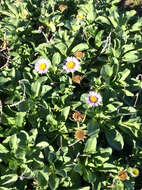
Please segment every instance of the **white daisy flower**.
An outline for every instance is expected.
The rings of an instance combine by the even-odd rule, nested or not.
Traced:
[[[88,104],[93,107],[95,106],[99,106],[102,102],[102,98],[101,95],[95,92],[91,91],[86,99],[87,104]]]
[[[36,63],[35,65],[35,69],[38,73],[42,74],[46,73],[49,67],[50,67],[50,63],[49,60],[42,58],[43,59],[39,59]]]
[[[80,66],[80,62],[74,57],[67,57],[66,61],[65,59],[66,63],[63,67],[63,69],[67,71],[68,72],[72,72],[72,73],[76,71],[77,71]]]

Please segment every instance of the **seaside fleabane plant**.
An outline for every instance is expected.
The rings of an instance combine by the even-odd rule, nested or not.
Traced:
[[[102,102],[102,98],[100,94],[96,92],[92,91],[90,91],[88,97],[86,99],[87,104],[88,104],[92,107],[99,106]]]
[[[35,64],[35,69],[39,74],[43,74],[46,73],[50,66],[50,64],[49,60],[45,59],[46,58],[42,58],[38,60]]]
[[[66,57],[68,58],[64,61],[67,63],[63,66],[63,69],[67,72],[72,72],[72,73],[78,70],[80,66],[80,62],[74,57]]]

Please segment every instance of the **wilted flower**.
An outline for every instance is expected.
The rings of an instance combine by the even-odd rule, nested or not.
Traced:
[[[74,112],[72,116],[75,121],[79,121],[79,122],[83,121],[84,117],[84,114],[79,113],[81,112],[75,111],[75,114]]]
[[[121,179],[119,180],[125,181],[127,179],[128,175],[126,171],[124,170],[118,172],[118,177]]]
[[[63,4],[60,4],[62,5],[58,5],[60,6],[58,7],[61,12],[62,12],[68,8],[68,6]]]
[[[36,63],[35,66],[35,70],[39,73],[41,74],[46,73],[50,65],[50,63],[47,59],[41,58],[43,59],[39,59]]]
[[[132,168],[130,171],[131,176],[133,177],[137,177],[139,174],[139,170],[136,168]]]
[[[79,51],[77,52],[75,52],[74,55],[77,59],[81,59],[83,56],[83,52]]]
[[[102,99],[101,95],[95,92],[91,91],[90,93],[89,91],[89,94],[87,98],[86,99],[87,103],[91,106],[93,107],[96,106],[100,105],[102,103]]]
[[[84,77],[80,75],[76,75],[72,77],[72,81],[76,83],[80,84],[83,78]]]
[[[77,129],[75,133],[75,138],[79,140],[83,140],[87,137],[84,135],[86,135],[85,131],[81,129]]]
[[[63,67],[63,69],[67,71],[68,72],[72,72],[72,73],[76,71],[77,71],[80,66],[80,64],[78,60],[74,57],[67,57],[66,61],[65,59],[66,63]]]
[[[44,28],[44,26],[39,26],[38,31],[41,32],[42,32],[42,31]]]

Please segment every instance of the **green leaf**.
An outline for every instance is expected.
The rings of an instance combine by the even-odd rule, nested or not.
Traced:
[[[98,20],[100,24],[100,21],[103,25],[104,24],[110,25],[110,22],[106,17],[102,16],[98,16],[96,20],[97,22]]]
[[[48,85],[42,85],[42,89],[40,93],[41,96],[43,96],[49,91],[53,88],[52,87]]]
[[[89,96],[87,95],[89,94],[85,93],[81,95],[80,100],[81,101],[84,103],[86,103],[86,98]]]
[[[48,182],[49,178],[48,174],[41,170],[39,171],[38,172],[38,181],[39,185],[43,187],[48,185]]]
[[[52,190],[56,190],[58,188],[59,184],[59,177],[58,179],[55,175],[51,175],[49,178],[49,185]]]
[[[81,43],[77,45],[72,49],[72,53],[74,53],[78,51],[81,51],[89,49],[89,46],[85,43]]]
[[[100,148],[99,151],[102,156],[106,157],[107,155],[107,157],[111,155],[112,153],[112,148],[108,147],[109,148]]]
[[[123,72],[120,72],[121,76],[120,80],[118,81],[124,81],[129,75],[131,71],[130,70],[126,68]]]
[[[111,189],[114,190],[124,190],[124,183],[121,181],[120,180],[116,180],[113,188]]]
[[[122,60],[129,63],[135,63],[139,61],[140,59],[141,61],[141,57],[139,57],[138,52],[139,51],[134,50],[136,51],[131,51],[127,53],[124,55]]]
[[[108,111],[106,111],[110,113],[116,111],[116,107],[114,105],[110,104],[109,103],[106,107],[108,108]]]
[[[11,188],[1,187],[0,186],[0,190],[13,190]]]
[[[0,153],[8,153],[9,151],[6,147],[1,144],[0,145]]]
[[[0,77],[0,86],[4,85],[6,83],[11,80],[9,77],[4,78],[6,77]]]
[[[85,145],[84,152],[93,154],[94,153],[96,152],[97,139],[94,137],[90,137],[87,141]]]
[[[95,137],[97,137],[99,133],[100,129],[97,122],[93,120],[90,120],[87,126],[88,128],[88,136]]]
[[[9,142],[10,148],[15,152],[17,150],[18,146],[18,142],[17,135],[15,134],[11,136]]]
[[[70,106],[65,107],[62,111],[61,114],[61,115],[65,121],[67,119],[70,111]]]
[[[103,163],[103,165],[100,169],[99,167],[99,171],[103,172],[107,172],[110,171],[108,172],[118,173],[118,170],[116,166],[112,164],[108,163]]]
[[[36,143],[36,147],[41,148],[39,149],[43,149],[49,146],[49,144],[47,142],[43,141],[41,142],[37,144]]]
[[[95,39],[95,45],[98,47],[100,47],[102,43],[102,36],[104,32],[105,31],[101,30],[96,34]]]
[[[109,19],[111,22],[114,28],[115,28],[119,25],[118,20],[119,22],[119,17],[120,17],[118,13],[118,9],[117,11],[118,8],[115,6],[114,6],[110,8],[109,11],[110,12]]]
[[[79,101],[75,102],[71,102],[73,103],[72,106],[72,110],[74,110],[78,107],[81,106],[82,103]]]
[[[66,56],[67,48],[67,46],[63,43],[61,42],[55,45],[55,47],[60,51],[62,55]]]
[[[56,30],[55,24],[52,22],[50,22],[49,27],[50,27],[52,32],[55,32]]]
[[[10,11],[18,18],[19,17],[18,10],[15,8],[17,7],[12,4],[9,4],[7,0],[6,3]]]
[[[125,94],[127,96],[133,97],[135,95],[129,91],[125,89],[122,89],[122,90]]]
[[[126,11],[127,22],[128,20],[129,22],[130,18],[132,18],[137,12],[134,10],[130,10],[132,11]]]
[[[56,54],[55,52],[52,58],[52,62],[54,65],[58,65],[61,61],[61,57],[60,53],[56,52]]]
[[[135,32],[141,30],[142,26],[142,18],[140,19],[135,23],[133,24],[131,30],[130,28],[130,32]]]
[[[110,146],[116,150],[119,151],[123,149],[124,143],[122,135],[116,130],[115,129],[111,129],[113,130],[106,131],[106,135],[105,133],[107,141]]]
[[[131,51],[132,49],[133,51],[135,47],[133,43],[128,44],[123,45],[122,49],[123,47],[123,52],[125,53]]]
[[[98,153],[99,154],[95,156],[95,160],[97,161],[97,165],[100,166],[108,160],[109,160],[111,155],[112,155],[112,148],[108,147],[110,148],[99,148]]]
[[[101,72],[100,73],[104,79],[105,79],[112,76],[113,72],[113,68],[109,65],[107,65],[109,64],[105,65],[101,68]]]
[[[17,134],[18,142],[18,147],[21,148],[25,149],[27,146],[29,138],[29,136],[27,132],[23,130],[22,130]]]
[[[53,125],[57,125],[57,121],[54,119],[53,115],[49,114],[50,115],[47,115],[46,119],[48,124],[49,122],[50,126],[52,124]]]
[[[89,186],[85,186],[87,187],[77,188],[76,190],[90,190],[90,187]],[[74,190],[76,189],[72,189]]]
[[[32,82],[31,89],[34,93],[34,97],[37,97],[39,95],[41,84],[37,81],[33,83]]]
[[[47,77],[45,76],[41,77],[37,80],[41,85],[42,83],[47,81]]]
[[[41,85],[42,83],[47,81],[47,77],[45,75],[44,77],[40,77],[36,82],[32,83],[31,87],[32,93],[33,91],[34,97],[35,97],[39,96],[41,91]]]
[[[95,11],[93,3],[90,1],[89,0],[86,8],[87,8],[86,12],[87,10],[87,20],[90,20],[88,21],[93,22],[95,19],[96,15],[96,11]],[[88,13],[89,13],[89,14],[88,15]]]
[[[9,163],[9,168],[13,170],[16,170],[18,166],[18,164],[16,160],[10,160]]]
[[[8,174],[10,175],[5,175],[0,178],[1,179],[1,183],[2,185],[11,184],[17,181],[18,177],[18,175],[16,174]]]
[[[0,9],[0,13],[3,15],[7,15],[5,16],[13,17],[11,16],[15,17],[15,14],[13,14],[8,11],[3,10],[1,6]]]
[[[36,129],[32,129],[31,131],[30,129],[29,135],[30,135],[29,139],[29,143],[33,143],[34,144],[38,134],[38,130]]]
[[[16,120],[16,124],[18,127],[22,127],[24,122],[24,119],[26,115],[26,112],[17,112],[16,117],[17,115]]]

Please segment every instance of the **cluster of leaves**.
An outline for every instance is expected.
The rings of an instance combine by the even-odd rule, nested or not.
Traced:
[[[41,190],[51,189],[94,190],[106,189],[110,186],[112,189],[129,190],[134,189],[134,179],[130,174],[124,182],[119,177],[118,172],[122,170],[130,171],[129,169],[134,167],[142,169],[142,130],[141,125],[142,107],[142,97],[141,93],[142,87],[141,63],[142,57],[142,18],[139,18],[134,10],[128,11],[119,10],[117,6],[118,0],[109,1],[97,0],[73,0],[75,1],[67,0],[64,4],[61,0],[23,0],[7,0],[1,1],[0,14],[1,12],[0,29],[0,42],[1,46],[0,57],[0,109],[1,114],[0,123],[0,190],[32,189]],[[81,69],[75,73],[84,77],[80,84],[73,82],[71,73],[66,73],[62,68],[65,59],[69,56],[73,56],[77,52],[83,52],[83,57],[80,59]],[[85,97],[92,90],[97,91],[101,94],[103,101],[101,105],[97,107],[88,107]],[[37,60],[42,57],[46,58],[51,61],[51,66],[47,72],[42,76],[35,71],[34,66]],[[75,132],[78,127],[86,131],[86,139],[82,140],[76,142]],[[85,115],[85,117],[82,122],[75,121],[71,116],[76,110]],[[63,3],[64,10],[58,7]]]

